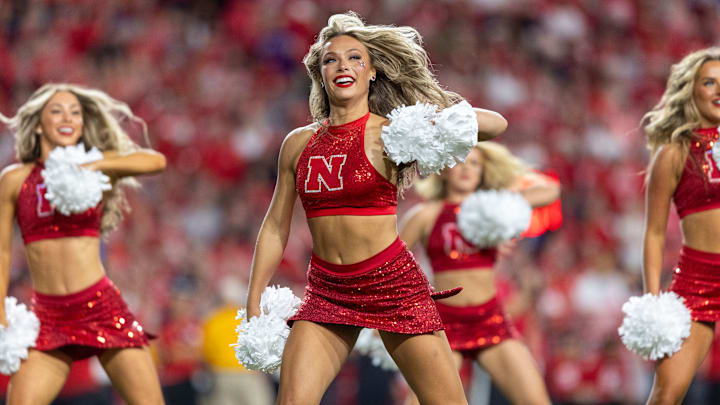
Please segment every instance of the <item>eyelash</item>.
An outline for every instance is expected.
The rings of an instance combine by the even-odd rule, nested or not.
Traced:
[[[333,58],[329,58],[325,60],[324,59],[323,64],[327,64],[331,62],[336,60]],[[362,57],[358,55],[354,55],[350,57],[350,59],[354,59],[361,60],[362,58]]]

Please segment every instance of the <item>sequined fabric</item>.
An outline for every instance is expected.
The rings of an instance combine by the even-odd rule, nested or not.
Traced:
[[[397,239],[394,243],[378,254],[360,263],[348,265],[338,265],[326,262],[314,255],[311,260],[308,271],[308,285],[301,305],[296,315],[291,318],[289,324],[296,320],[306,320],[321,323],[352,325],[405,334],[419,334],[443,329],[443,325],[431,295],[432,290],[424,274],[403,242]]]
[[[691,311],[691,320],[698,321],[717,322],[720,318],[720,254],[699,251],[683,245],[678,265],[673,270],[673,278],[669,289],[685,299],[685,304]]]
[[[459,351],[466,357],[474,358],[480,350],[490,347],[510,338],[518,339],[520,336],[510,319],[506,316],[497,297],[493,297],[490,301],[480,305],[464,307],[451,306],[437,303],[437,307],[445,327],[445,331],[452,350]]]
[[[716,128],[708,128],[695,130],[696,135],[690,143],[689,151],[681,177],[673,196],[673,200],[680,218],[693,213],[716,208],[720,208],[720,170],[712,155],[712,147],[718,140],[718,132]]]
[[[16,204],[16,218],[25,244],[44,239],[78,236],[99,236],[102,213],[101,205],[78,214],[67,216],[56,211],[44,197],[46,191],[41,172],[44,166],[40,163],[36,163],[31,172],[25,180],[19,192]]]
[[[372,165],[365,154],[364,139],[365,127],[370,115],[368,114],[359,119],[340,126],[322,126],[309,140],[299,159],[296,170],[296,188],[308,218],[329,215],[390,215],[395,214],[397,203],[397,187],[383,177]]]
[[[444,203],[443,207],[430,233],[426,249],[433,271],[438,272],[461,269],[479,268],[488,269],[494,266],[497,255],[497,249],[493,248],[487,249],[479,249],[466,240],[459,231],[457,223],[457,215],[460,208],[459,204]]]
[[[81,291],[72,294],[59,296],[33,292],[32,309],[39,318],[41,325],[35,349],[44,351],[71,346],[77,346],[101,349],[147,346],[149,336],[128,309],[117,288],[109,279],[104,278],[95,284]],[[84,355],[74,357],[87,357],[97,353],[92,350],[83,350]],[[74,353],[81,352],[74,349]]]

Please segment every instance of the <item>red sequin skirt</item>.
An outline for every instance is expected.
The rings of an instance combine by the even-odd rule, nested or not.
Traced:
[[[513,338],[517,340],[520,336],[510,319],[505,315],[497,296],[487,302],[476,306],[463,307],[446,305],[437,302],[437,307],[445,327],[445,331],[452,350],[461,352],[466,357],[474,358],[480,350],[496,345],[505,340]]]
[[[34,349],[45,351],[61,348],[77,360],[99,354],[103,349],[118,348],[139,347],[148,345],[148,336],[128,308],[117,288],[108,278],[105,277],[91,286],[78,292],[66,295],[50,295],[33,292],[32,301],[32,309],[40,320],[40,331]]]
[[[409,334],[420,334],[443,329],[443,325],[431,295],[432,291],[430,284],[411,253],[400,239],[396,239],[391,245],[376,255],[358,263],[346,265],[332,264],[321,259],[313,254],[307,274],[308,283],[302,303],[298,311],[289,321],[304,320],[320,323],[343,324],[377,329],[390,332]]]
[[[720,254],[701,251],[684,246],[681,251],[678,265],[674,268],[672,282],[669,289],[685,299],[685,303],[691,312],[692,321],[713,322],[720,320]]]

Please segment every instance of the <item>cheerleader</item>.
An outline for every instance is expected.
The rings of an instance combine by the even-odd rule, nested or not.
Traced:
[[[683,245],[669,290],[682,297],[691,314],[690,334],[677,353],[656,362],[654,383],[647,404],[677,404],[681,403],[698,368],[706,356],[713,339],[715,323],[720,317],[720,276],[714,273],[720,269],[720,202],[720,145],[718,141],[718,126],[720,122],[720,48],[712,47],[691,53],[672,67],[665,91],[659,103],[643,117],[643,122],[652,158],[647,171],[646,208],[643,253],[644,292],[659,295],[665,236],[671,202],[675,203],[682,231]]]
[[[556,200],[560,192],[558,184],[542,175],[531,173],[523,162],[513,156],[505,147],[493,142],[483,142],[476,145],[467,157],[465,162],[445,171],[440,175],[433,175],[416,184],[416,189],[429,201],[412,208],[401,225],[400,237],[410,250],[420,242],[424,247],[433,270],[435,288],[444,289],[460,285],[464,288],[461,293],[436,304],[443,322],[457,369],[461,366],[463,357],[475,361],[488,372],[492,380],[513,404],[549,404],[550,400],[542,378],[530,353],[510,320],[505,314],[496,295],[494,268],[498,253],[497,247],[478,248],[463,237],[457,222],[460,205],[468,196],[479,190],[506,190],[517,191],[534,207],[544,206]],[[523,187],[522,183],[531,184]]]
[[[397,197],[416,168],[412,165],[395,165],[385,154],[381,133],[388,120],[385,116],[398,106],[428,101],[444,109],[462,100],[457,94],[442,89],[428,68],[428,60],[417,31],[410,27],[366,25],[353,13],[332,16],[303,60],[311,80],[310,107],[315,123],[292,131],[285,139],[280,152],[277,185],[257,240],[247,298],[247,318],[260,315],[260,297],[279,263],[290,234],[290,223],[295,200],[299,196],[305,210],[313,242],[313,252],[309,267],[306,294],[296,315],[291,319],[292,327],[283,352],[278,404],[317,404],[345,361],[363,327],[378,329],[391,355],[423,404],[467,404],[427,279],[403,243],[398,237],[396,215]],[[498,113],[475,108],[472,120],[477,122],[477,140],[491,139],[505,130],[506,122]]]
[[[32,307],[40,322],[40,331],[34,347],[11,378],[7,404],[48,404],[57,396],[64,384],[74,360],[97,356],[114,386],[128,404],[163,404],[163,399],[153,361],[147,348],[148,336],[128,308],[119,291],[106,276],[100,257],[100,236],[106,235],[117,226],[127,205],[121,186],[135,184],[131,176],[156,173],[165,169],[165,157],[155,151],[138,147],[119,126],[118,117],[138,120],[126,104],[113,99],[102,91],[69,84],[48,84],[37,90],[12,118],[0,117],[15,132],[18,163],[4,169],[0,179],[0,296],[5,297],[8,289],[13,220],[16,219],[23,239],[33,288]],[[99,159],[82,165],[88,170],[101,172],[108,176],[113,187],[104,194],[100,203],[82,212],[65,214],[48,202],[43,174],[49,154],[56,148],[77,145],[98,148],[102,153]],[[0,299],[0,323],[6,326],[5,307]]]

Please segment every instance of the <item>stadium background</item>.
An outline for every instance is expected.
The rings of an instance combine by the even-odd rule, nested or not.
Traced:
[[[95,1],[1,0],[0,9],[0,113],[13,114],[34,89],[47,82],[72,82],[100,88],[126,102],[148,123],[152,146],[168,156],[167,172],[144,180],[142,189],[131,193],[132,212],[108,241],[103,252],[108,272],[148,330],[160,334],[153,347],[161,378],[173,405],[199,402],[216,387],[216,372],[229,372],[233,353],[213,331],[233,329],[234,302],[242,302],[255,238],[273,190],[279,145],[287,132],[310,121],[307,101],[309,82],[300,60],[316,34],[332,13],[355,10],[370,23],[411,25],[420,31],[441,83],[465,96],[472,104],[501,112],[511,124],[499,140],[539,169],[555,171],[562,182],[564,224],[558,231],[519,243],[512,257],[501,264],[501,293],[523,332],[544,373],[555,404],[636,404],[645,400],[651,380],[651,364],[639,361],[622,347],[616,333],[623,301],[641,291],[640,263],[643,215],[642,172],[649,158],[638,121],[659,100],[671,64],[692,50],[718,43],[720,32],[718,1],[586,0],[537,0],[247,1],[159,0]],[[400,377],[373,369],[366,360],[352,358],[328,392],[324,404],[398,404],[404,390]],[[298,204],[291,239],[274,282],[291,286],[301,296],[311,240]],[[108,403],[113,395],[94,362],[78,363],[59,403]],[[720,350],[713,349],[690,391],[685,404],[714,403],[720,380]],[[10,293],[28,302],[30,287],[21,241],[16,231]],[[681,240],[674,213],[668,231],[665,277],[676,260]],[[13,135],[4,127],[0,133],[0,160],[4,165],[14,162]],[[399,207],[400,216],[418,198],[411,193]],[[230,370],[254,384],[268,379]],[[132,129],[135,140],[143,141],[137,128]]]

